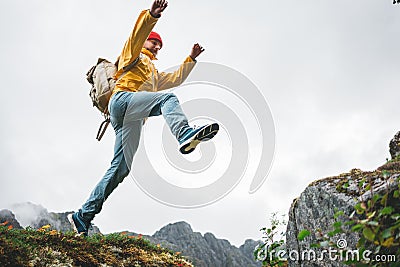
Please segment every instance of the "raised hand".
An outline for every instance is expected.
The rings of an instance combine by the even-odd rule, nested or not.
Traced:
[[[164,0],[155,0],[152,5],[152,6],[150,10],[150,14],[151,12],[152,16],[157,17],[161,16],[161,14],[165,9],[168,5],[168,2]]]
[[[192,59],[196,59],[205,49],[202,46],[197,43],[195,44],[194,45],[190,54],[190,56]]]

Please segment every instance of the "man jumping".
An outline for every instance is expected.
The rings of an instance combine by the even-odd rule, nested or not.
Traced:
[[[163,44],[161,36],[152,30],[168,4],[166,0],[155,0],[150,9],[141,12],[131,33],[125,44],[116,64],[118,70],[115,76],[117,80],[115,88],[110,99],[108,107],[111,123],[115,131],[116,137],[114,149],[114,155],[111,166],[92,192],[88,200],[84,203],[79,211],[69,215],[68,218],[76,232],[81,235],[87,236],[91,221],[101,210],[104,202],[112,192],[123,180],[129,173],[131,164],[138,147],[143,123],[147,117],[163,115],[168,126],[180,145],[179,151],[184,154],[191,153],[200,142],[209,140],[215,136],[219,129],[219,125],[214,123],[195,128],[189,126],[187,118],[183,112],[176,96],[172,93],[163,93],[158,91],[172,88],[182,84],[194,67],[197,58],[204,50],[201,45],[195,43],[190,54],[176,71],[172,73],[158,73],[152,61],[157,59],[156,57]],[[126,71],[132,62],[136,62],[132,69]]]

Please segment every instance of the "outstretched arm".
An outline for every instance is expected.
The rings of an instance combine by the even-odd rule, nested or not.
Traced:
[[[158,84],[157,91],[173,88],[178,86],[184,82],[194,67],[196,62],[196,58],[205,50],[202,46],[197,43],[193,45],[193,46],[190,54],[176,71],[171,73],[164,73],[166,72],[159,73],[158,78],[159,79]]]
[[[119,58],[118,71],[119,76],[123,72],[122,68],[128,65],[132,62],[138,57],[140,53],[144,43],[148,37],[148,36],[154,27],[158,19],[161,15],[168,5],[168,2],[164,0],[155,0],[149,10],[145,10],[141,12],[131,33],[127,41],[126,42]]]

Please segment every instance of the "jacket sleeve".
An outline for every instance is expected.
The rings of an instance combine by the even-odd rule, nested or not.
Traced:
[[[175,72],[170,73],[162,72],[158,74],[158,84],[157,91],[159,91],[169,89],[178,86],[184,82],[190,73],[193,69],[196,63],[195,59],[194,61],[189,55],[185,60]]]
[[[122,50],[121,54],[119,58],[118,69],[119,74],[123,72],[122,69],[133,61],[138,57],[140,53],[144,43],[147,39],[150,33],[154,27],[158,19],[151,15],[149,10],[143,10],[140,14],[132,31]]]

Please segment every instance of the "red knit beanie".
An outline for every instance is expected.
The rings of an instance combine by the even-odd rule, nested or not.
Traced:
[[[149,38],[148,36],[147,40],[153,39],[159,41],[161,44],[161,48],[163,44],[163,43],[161,38],[159,34],[153,31],[149,34]]]

